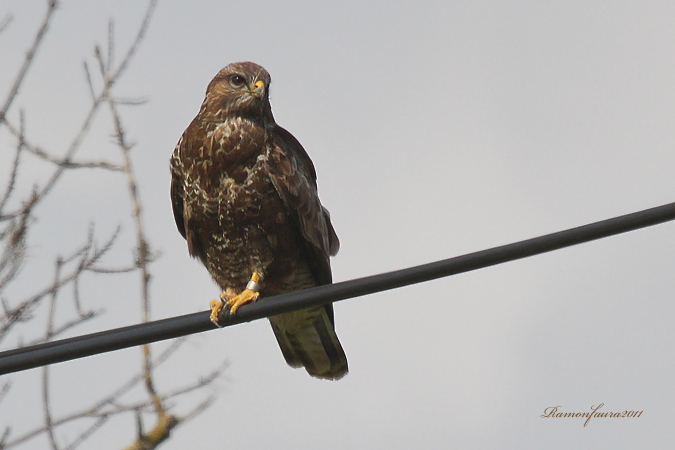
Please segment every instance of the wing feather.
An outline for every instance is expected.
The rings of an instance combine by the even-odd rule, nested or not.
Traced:
[[[267,163],[267,171],[274,186],[287,208],[291,217],[297,225],[307,245],[307,251],[311,265],[319,283],[326,284],[331,282],[332,278],[329,259],[331,255],[335,255],[339,249],[339,240],[330,220],[329,212],[321,205],[318,195],[316,179],[316,174],[313,163],[300,143],[287,131],[281,127],[275,125],[273,145]]]
[[[204,259],[204,250],[199,237],[199,228],[197,224],[193,219],[192,211],[186,203],[185,198],[184,185],[182,175],[182,158],[192,150],[191,143],[195,129],[198,129],[196,118],[186,130],[179,141],[170,160],[171,166],[171,199],[174,217],[177,227],[182,236],[186,239],[190,255]]]
[[[186,234],[184,218],[184,211],[183,188],[181,179],[177,172],[172,169],[171,190],[171,199],[174,217],[177,227],[181,235],[186,239]]]

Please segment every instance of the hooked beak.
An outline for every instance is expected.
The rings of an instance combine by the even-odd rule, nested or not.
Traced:
[[[260,80],[257,80],[254,85],[249,91],[249,93],[250,93],[257,97],[261,98],[264,96],[265,90],[265,85],[264,81]]]

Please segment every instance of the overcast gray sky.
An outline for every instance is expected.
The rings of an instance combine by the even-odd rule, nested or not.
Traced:
[[[175,228],[169,200],[168,158],[176,142],[197,111],[212,75],[232,61],[251,60],[263,65],[272,74],[271,101],[276,120],[300,140],[316,164],[321,199],[330,211],[343,248],[333,262],[334,280],[340,281],[459,255],[675,201],[675,57],[675,3],[656,1],[436,1],[248,2],[162,0],[134,63],[114,91],[121,97],[147,97],[148,104],[124,111],[126,130],[137,144],[133,151],[151,244],[162,256],[152,268],[153,317],[157,319],[204,310],[218,291],[203,267],[189,258],[185,242]],[[669,448],[675,440],[674,344],[675,224],[664,225],[417,286],[337,303],[336,328],[349,359],[350,374],[338,382],[319,381],[286,366],[267,322],[261,321],[197,335],[156,375],[158,388],[168,390],[208,372],[226,358],[230,363],[216,402],[206,414],[182,428],[161,448],[382,448],[581,449],[590,448]],[[81,64],[86,57],[91,64],[93,43],[106,43],[108,18],[114,18],[120,54],[133,37],[145,8],[144,2],[64,0],[11,116],[25,107],[27,129],[38,143],[63,152],[90,101]],[[36,256],[24,277],[51,276],[51,258],[80,244],[92,220],[101,239],[129,218],[128,195],[117,174],[92,172],[73,176],[55,192],[51,205],[41,209],[29,253]],[[55,409],[63,414],[137,367],[141,351],[132,349],[53,366]],[[0,94],[4,96],[43,14],[43,3],[6,0],[0,4],[0,18],[12,11],[15,20],[0,36]],[[87,304],[107,309],[104,317],[77,332],[90,332],[139,322],[137,277],[123,284],[91,280]],[[11,423],[17,433],[40,412],[39,370],[15,376],[15,387],[0,408],[0,425]],[[644,410],[640,418],[590,420],[540,418],[548,406],[583,413],[601,402],[603,411]],[[86,448],[119,448],[133,440],[133,417],[97,434]],[[100,139],[86,142],[81,155],[117,155],[110,143],[111,121],[99,120]],[[14,140],[0,131],[4,168]],[[121,242],[131,242],[133,228],[125,224]],[[123,245],[111,257],[122,260],[127,251]],[[24,448],[45,448],[38,441]]]

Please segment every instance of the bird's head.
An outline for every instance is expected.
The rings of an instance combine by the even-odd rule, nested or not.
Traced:
[[[271,80],[269,73],[262,67],[252,62],[239,62],[230,64],[221,70],[212,80],[207,87],[206,96],[203,107],[206,113],[216,117],[212,118],[221,120],[230,117],[242,117],[257,120],[264,120],[273,121],[269,99],[269,87]]]

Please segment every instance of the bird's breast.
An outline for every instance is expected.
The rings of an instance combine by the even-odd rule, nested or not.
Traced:
[[[231,118],[215,125],[207,131],[202,149],[202,158],[209,161],[215,166],[224,170],[229,169],[250,159],[264,154],[269,142],[268,135],[264,127],[247,119],[239,118]]]
[[[243,118],[231,118],[218,123],[204,123],[203,133],[189,145],[183,146],[181,158],[184,169],[183,185],[187,196],[201,204],[202,209],[211,212],[224,207],[229,209],[256,208],[253,199],[268,191],[271,186],[270,182],[263,170],[270,153],[270,140],[264,126]]]

